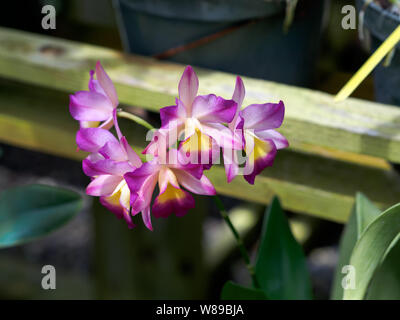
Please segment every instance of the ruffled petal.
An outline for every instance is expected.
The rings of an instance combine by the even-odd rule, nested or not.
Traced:
[[[77,144],[79,149],[85,151],[95,153],[107,143],[118,143],[118,141],[112,133],[107,130],[98,128],[82,128],[77,132],[76,139]]]
[[[284,117],[285,108],[283,102],[281,101],[277,104],[272,103],[260,104],[253,104],[248,106],[240,112],[244,120],[244,129],[263,130],[272,129],[280,127],[283,121]]]
[[[109,99],[105,96],[101,94],[95,92],[87,91],[77,91],[74,95],[70,95],[70,100],[69,109],[71,114],[74,119],[82,121],[103,121],[108,119],[112,117],[112,113],[113,107]]]
[[[111,80],[103,68],[99,61],[96,64],[96,74],[97,80],[106,94],[107,96],[110,100],[114,108],[119,105],[118,104],[118,99],[116,91],[114,86]]]
[[[232,100],[226,100],[221,97],[218,97],[213,94],[208,94],[210,95],[197,96],[194,101],[192,107],[192,117],[197,119],[201,122],[207,122],[228,123],[232,121],[235,115],[237,108],[237,103]]]
[[[86,191],[87,194],[93,196],[108,196],[112,194],[116,191],[116,189],[123,179],[122,177],[113,175],[100,175],[91,181],[89,185],[87,186]]]
[[[191,106],[198,92],[199,82],[196,74],[191,66],[187,66],[184,71],[179,83],[178,89],[179,93],[179,98],[183,103],[187,111],[188,115],[190,115]]]

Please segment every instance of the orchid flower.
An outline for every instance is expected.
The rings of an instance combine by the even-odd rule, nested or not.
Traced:
[[[189,209],[194,208],[194,200],[191,194],[180,187],[182,186],[187,190],[196,194],[209,195],[215,195],[216,191],[211,183],[203,173],[203,169],[201,165],[196,165],[190,164],[186,165],[182,165],[179,159],[181,153],[175,149],[170,151],[166,158],[170,160],[170,164],[166,164],[164,160],[160,161],[160,157],[154,157],[154,159],[145,163],[139,168],[132,172],[125,173],[124,177],[131,191],[131,199],[132,215],[142,211],[143,220],[148,229],[152,230],[150,214],[152,209],[152,213],[156,218],[163,217],[167,217],[173,213],[177,216],[182,216],[186,214]],[[154,202],[151,206],[152,197],[157,183],[159,188],[159,193]]]
[[[288,142],[285,137],[274,129],[279,128],[283,122],[285,106],[281,100],[278,104],[271,103],[259,104],[252,104],[241,110],[241,106],[245,95],[245,88],[241,78],[237,77],[235,88],[232,99],[237,103],[237,108],[233,121],[229,124],[229,128],[233,131],[235,136],[242,135],[244,140],[244,149],[246,153],[246,161],[244,169],[244,179],[254,185],[255,177],[263,171],[267,166],[272,166],[277,150],[288,147]],[[236,153],[230,154],[224,149],[224,164],[228,182],[231,182],[235,176],[239,173],[239,166]]]
[[[90,70],[89,91],[77,91],[74,95],[70,95],[70,100],[69,109],[72,117],[80,122],[80,128],[97,127],[99,122],[103,122],[100,126],[100,128],[109,129],[113,126],[113,111],[118,107],[118,97],[114,86],[111,80],[99,62],[97,62],[95,70],[96,71]],[[93,78],[96,75],[97,80]]]
[[[241,143],[234,140],[231,130],[225,127],[222,123],[228,123],[232,121],[236,111],[236,103],[232,100],[226,100],[213,94],[205,95],[197,95],[198,91],[199,83],[197,76],[191,67],[187,66],[180,80],[178,88],[179,93],[179,97],[176,101],[176,105],[165,107],[160,110],[161,124],[161,130],[165,130],[169,133],[167,136],[173,133],[179,137],[180,133],[184,132],[183,142],[179,145],[186,154],[194,154],[203,159],[199,163],[210,163],[210,158],[215,157],[215,150],[220,147],[241,148]]]
[[[79,149],[92,153],[81,163],[85,174],[93,178],[86,190],[87,194],[93,196],[99,196],[102,204],[119,218],[124,218],[130,228],[134,227],[130,214],[130,191],[124,178],[124,174],[134,171],[143,164],[141,160],[128,143],[126,138],[120,132],[116,118],[116,111],[114,111],[114,121],[119,140],[111,133],[107,130],[100,128],[82,128],[78,131],[76,139]]]

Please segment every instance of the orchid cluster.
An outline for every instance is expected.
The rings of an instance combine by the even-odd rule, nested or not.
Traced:
[[[232,181],[240,173],[250,184],[254,184],[255,178],[265,168],[272,165],[278,149],[288,147],[288,140],[275,130],[281,126],[284,116],[284,105],[282,101],[278,103],[253,104],[241,109],[245,94],[245,88],[241,78],[237,77],[236,85],[231,99],[225,99],[214,94],[198,95],[199,81],[191,66],[187,66],[180,80],[178,88],[179,96],[173,106],[168,106],[160,109],[161,128],[152,131],[150,142],[143,152],[146,158],[144,163],[127,142],[118,125],[118,97],[113,83],[98,61],[95,71],[90,71],[89,90],[77,92],[70,96],[70,103],[69,107],[72,117],[80,122],[80,128],[77,133],[76,140],[79,149],[90,153],[82,162],[83,172],[92,179],[86,190],[88,195],[99,197],[102,204],[120,218],[124,218],[131,229],[135,226],[131,218],[140,213],[146,227],[152,231],[151,215],[157,218],[172,215],[183,216],[195,205],[191,193],[203,195],[216,195],[215,188],[204,174],[214,163],[219,163],[221,150],[228,183]],[[158,193],[153,202],[153,195],[158,185]],[[116,136],[110,132],[111,127],[115,127]]]

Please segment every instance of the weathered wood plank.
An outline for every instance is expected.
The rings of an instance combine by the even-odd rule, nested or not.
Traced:
[[[4,28],[0,28],[0,76],[67,92],[73,92],[87,87],[88,72],[94,65],[96,60],[101,60],[115,83],[121,102],[155,111],[163,106],[172,104],[177,93],[177,84],[184,67],[178,64],[161,62],[138,56],[128,56],[113,50]],[[286,105],[286,120],[282,130],[292,143],[317,145],[350,152],[375,156],[395,162],[400,162],[400,108],[354,99],[349,99],[340,103],[335,103],[331,95],[256,79],[244,78],[247,89],[246,104],[283,99]],[[235,76],[225,73],[196,68],[201,84],[200,93],[214,92],[228,98],[232,94]]]
[[[379,205],[385,207],[397,203],[400,193],[399,176],[386,165],[372,161],[363,166],[356,162],[341,161],[330,158],[335,153],[331,149],[326,157],[318,157],[310,153],[301,153],[289,150],[279,152],[274,167],[266,169],[264,174],[256,178],[256,185],[251,186],[240,177],[236,178],[231,184],[227,184],[223,168],[218,165],[207,173],[219,192],[223,194],[259,203],[268,204],[272,196],[276,193],[281,198],[285,208],[298,212],[310,214],[336,221],[342,222],[346,220],[351,209],[356,191],[362,191]],[[67,108],[68,98],[65,94],[41,88],[29,87],[13,84],[4,84],[0,85],[0,140],[5,142],[32,149],[79,160],[83,158],[84,154],[80,152],[76,152],[75,135],[78,125],[69,115]],[[146,144],[144,129],[122,119],[121,125],[129,140],[139,153]]]

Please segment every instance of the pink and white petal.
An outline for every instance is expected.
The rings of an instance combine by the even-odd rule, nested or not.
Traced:
[[[187,192],[181,189],[168,184],[167,188],[157,196],[152,207],[152,212],[155,218],[165,218],[174,213],[177,217],[184,216],[188,210],[194,208],[195,205],[193,197]]]
[[[120,204],[123,208],[123,217],[127,223],[129,228],[131,228],[135,227],[134,223],[132,222],[132,218],[130,214],[130,192],[129,188],[125,183],[125,185],[121,187],[119,199]]]
[[[272,129],[280,127],[283,121],[284,117],[285,109],[284,105],[282,101],[277,104],[272,103],[260,104],[253,104],[248,106],[240,112],[244,120],[244,129],[263,130]]]
[[[272,141],[266,141],[255,139],[253,152],[249,156],[246,163],[244,170],[244,178],[248,183],[253,184],[257,175],[261,173],[266,167],[272,166],[277,152],[277,149]]]
[[[191,66],[187,66],[184,71],[179,83],[178,90],[179,94],[179,98],[183,103],[187,111],[188,115],[190,115],[191,107],[194,100],[198,92],[199,82],[196,74]]]
[[[110,141],[97,151],[107,159],[110,159],[116,161],[126,161],[128,160],[127,156],[120,143],[115,141]]]
[[[142,164],[142,162],[140,158],[132,148],[127,141],[126,137],[123,136],[121,139],[121,143],[122,147],[124,150],[131,165],[137,168],[139,168]]]
[[[94,77],[95,72],[96,71],[92,70],[90,72],[90,78],[88,86],[90,91],[96,92],[101,94],[105,96],[106,96],[106,94],[105,92],[98,81],[99,80],[95,80]]]
[[[90,169],[93,173],[97,172],[98,174],[96,175],[105,174],[121,176],[122,177],[125,173],[134,171],[136,169],[127,161],[121,161],[119,162],[108,159],[100,160],[96,162],[91,162],[86,159],[82,162],[85,163],[86,168],[84,168],[84,172],[86,173],[88,171],[87,168],[91,168]]]
[[[108,119],[112,116],[112,112],[113,108],[111,103],[109,99],[105,96],[101,94],[95,92],[87,91],[77,91],[74,95],[70,95],[70,99],[69,110],[72,116],[75,120],[84,121],[103,121]]]
[[[236,81],[234,92],[232,98],[237,104],[238,105],[238,109],[239,111],[241,107],[245,96],[245,87],[241,77],[237,76]]]
[[[149,230],[153,231],[152,222],[151,222],[150,205],[142,210],[142,218],[145,225]]]
[[[268,130],[259,130],[255,131],[255,135],[262,140],[272,140],[278,150],[289,147],[289,143],[288,141],[282,134],[275,130],[270,129]]]
[[[107,143],[109,142],[114,143],[118,143],[118,141],[112,133],[107,130],[98,128],[83,128],[77,131],[76,140],[79,149],[85,151],[95,153]]]
[[[115,191],[119,184],[123,179],[121,176],[109,175],[100,175],[91,181],[89,185],[87,186],[86,191],[87,194],[93,196],[107,196],[111,195]]]
[[[179,184],[181,184],[187,190],[196,194],[207,195],[215,195],[216,191],[214,187],[207,177],[203,174],[200,179],[197,179],[187,172],[182,170],[173,170],[178,180]]]
[[[236,101],[223,99],[222,97],[218,97],[213,94],[208,94],[210,95],[197,96],[194,101],[192,107],[192,117],[197,119],[201,122],[230,123],[233,119],[235,115],[237,109],[237,105]]]
[[[118,99],[116,91],[114,86],[111,80],[103,68],[99,61],[96,64],[96,74],[97,80],[110,100],[114,108],[118,106]]]

